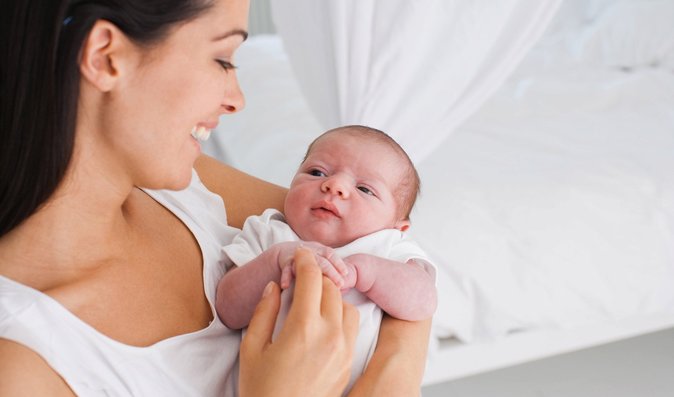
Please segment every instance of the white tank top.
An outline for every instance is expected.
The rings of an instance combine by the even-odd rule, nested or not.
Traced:
[[[237,396],[238,356],[241,333],[227,329],[218,319],[214,307],[216,286],[225,271],[219,248],[231,242],[238,230],[227,225],[224,205],[220,197],[207,190],[194,171],[192,181],[188,188],[180,192],[164,191],[146,191],[155,199],[176,215],[191,230],[201,249],[204,261],[203,268],[204,289],[215,320],[206,328],[196,332],[168,338],[148,347],[135,347],[118,342],[100,333],[74,315],[49,296],[0,275],[0,337],[22,344],[36,352],[63,378],[78,396]]]

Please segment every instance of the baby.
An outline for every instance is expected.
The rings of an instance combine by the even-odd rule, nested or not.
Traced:
[[[433,315],[436,306],[435,269],[422,250],[402,233],[410,227],[409,216],[419,189],[419,179],[413,164],[402,148],[391,138],[379,130],[362,126],[347,126],[331,130],[318,137],[309,147],[304,160],[293,179],[284,204],[285,215],[273,209],[266,210],[261,216],[248,218],[241,232],[230,245],[222,248],[235,267],[228,271],[218,285],[216,306],[219,317],[229,328],[238,329],[247,327],[264,288],[269,281],[276,281],[285,289],[291,288],[294,251],[300,246],[313,250],[324,274],[342,289],[344,299],[357,307],[360,313],[360,325],[349,388],[364,370],[375,347],[383,311],[396,318],[413,321],[427,319]],[[285,290],[282,295],[282,304],[277,330],[287,312],[293,292]]]

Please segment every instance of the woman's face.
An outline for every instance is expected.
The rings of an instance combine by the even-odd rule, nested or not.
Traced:
[[[104,113],[111,118],[106,123],[107,137],[113,145],[114,153],[121,153],[120,161],[135,185],[150,188],[180,189],[186,187],[191,177],[191,169],[200,152],[200,144],[192,135],[193,128],[214,129],[221,114],[237,112],[243,107],[244,101],[233,67],[233,55],[245,38],[247,25],[248,0],[216,0],[211,8],[196,19],[176,27],[163,42],[149,50],[138,47],[140,60],[130,72],[124,86],[110,102],[111,110]]]

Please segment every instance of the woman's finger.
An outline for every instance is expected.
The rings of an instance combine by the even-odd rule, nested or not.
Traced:
[[[343,320],[343,328],[348,349],[348,351],[353,352],[358,332],[359,326],[359,313],[357,309],[352,305],[343,301],[342,308]]]
[[[252,352],[260,352],[267,344],[271,343],[271,339],[279,309],[280,303],[280,291],[278,285],[271,281],[265,288],[263,295],[254,312],[251,320],[249,324],[246,336],[243,338],[241,348],[242,354],[249,349]]]
[[[320,312],[320,306],[322,291],[322,273],[316,262],[315,254],[310,250],[305,248],[297,248],[294,259],[295,264],[294,268],[295,272],[295,288],[292,307],[290,308],[289,317],[293,317],[293,313],[300,313],[304,318],[308,314],[313,314],[318,315]]]
[[[324,277],[323,280],[323,288],[321,302],[321,316],[328,321],[329,324],[340,324],[343,320],[343,303],[341,294],[339,290],[332,281]]]

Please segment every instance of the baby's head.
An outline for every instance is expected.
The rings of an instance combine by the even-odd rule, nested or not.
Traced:
[[[316,241],[331,247],[343,246],[358,238],[380,230],[394,228],[405,232],[410,226],[409,216],[419,191],[419,178],[413,164],[405,152],[391,137],[380,131],[369,127],[354,125],[334,129],[326,132],[312,142],[291,184],[285,203],[284,211],[288,223],[303,241]]]

